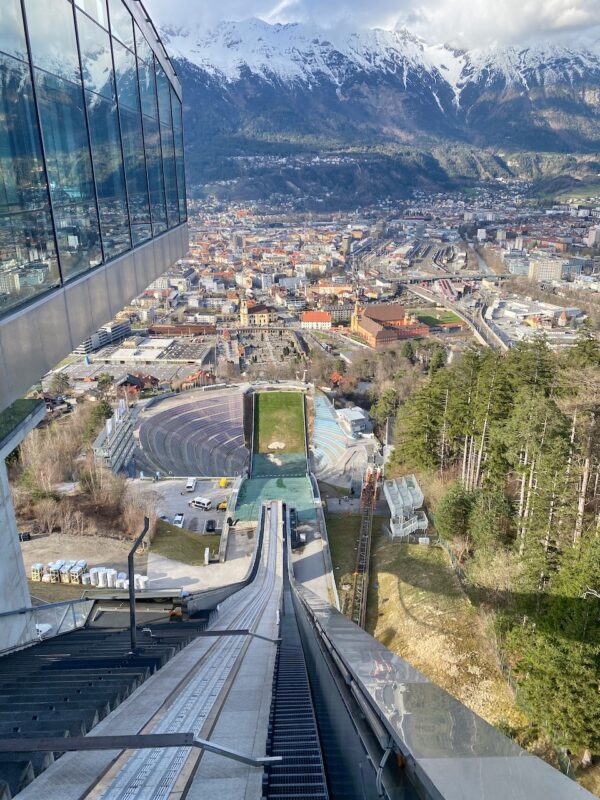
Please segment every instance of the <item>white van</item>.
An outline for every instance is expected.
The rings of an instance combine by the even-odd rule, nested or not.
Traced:
[[[186,492],[192,492],[195,490],[196,484],[196,479],[192,477],[187,478],[186,488],[185,486]]]
[[[212,501],[210,499],[201,497],[197,497],[192,500],[188,502],[191,507],[206,511],[211,509],[212,505]]]

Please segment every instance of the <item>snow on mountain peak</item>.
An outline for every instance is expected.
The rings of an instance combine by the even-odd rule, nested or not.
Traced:
[[[354,72],[401,74],[406,85],[408,70],[416,70],[420,75],[428,73],[435,84],[444,83],[451,89],[456,107],[460,105],[461,92],[470,83],[484,84],[500,81],[528,88],[531,82],[540,85],[566,80],[572,82],[591,69],[600,76],[600,56],[587,49],[576,50],[557,44],[543,43],[526,47],[508,47],[461,51],[444,44],[429,44],[404,27],[398,30],[368,29],[353,32],[346,28],[324,29],[298,23],[270,24],[258,18],[252,18],[239,22],[222,22],[210,32],[193,31],[180,28],[168,28],[163,31],[163,37],[171,56],[189,61],[216,78],[233,83],[248,74],[267,80],[310,85],[326,78],[339,86]]]

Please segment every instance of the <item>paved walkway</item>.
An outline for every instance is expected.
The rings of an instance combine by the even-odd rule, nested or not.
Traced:
[[[148,564],[147,573],[149,580],[147,589],[181,588],[187,591],[195,591],[218,587],[242,580],[248,571],[255,544],[255,536],[248,537],[245,532],[237,534],[232,530],[229,535],[227,553],[227,559],[225,563],[216,563],[206,566],[193,566],[150,552],[148,556]],[[200,543],[203,538],[199,536]]]

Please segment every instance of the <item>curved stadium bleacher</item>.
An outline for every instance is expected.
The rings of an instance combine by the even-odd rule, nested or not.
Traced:
[[[249,456],[244,439],[243,416],[243,393],[238,390],[204,392],[199,396],[185,395],[163,401],[145,412],[140,419],[139,430],[140,447],[136,450],[136,461],[139,468],[179,476],[189,475],[211,477],[240,475],[247,468]]]
[[[333,467],[342,460],[347,450],[348,437],[340,427],[335,412],[330,403],[324,396],[315,393],[314,402],[315,412],[313,434],[313,453],[316,471],[320,472]]]

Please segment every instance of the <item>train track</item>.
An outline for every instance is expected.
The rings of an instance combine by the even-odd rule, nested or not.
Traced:
[[[378,475],[372,468],[368,468],[363,482],[360,505],[361,511],[361,522],[358,547],[356,566],[353,576],[352,593],[350,601],[350,618],[363,629],[365,625],[369,576],[369,569],[370,553],[373,518],[376,504]]]

